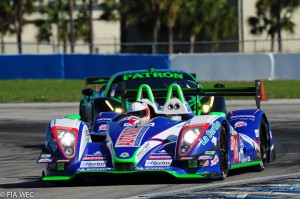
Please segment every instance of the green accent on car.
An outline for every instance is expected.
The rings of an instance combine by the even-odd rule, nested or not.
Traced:
[[[114,162],[129,163],[135,163],[135,155],[134,155],[130,158],[119,158],[114,155]]]
[[[57,170],[62,171],[64,170],[64,163],[57,163]]]
[[[137,79],[152,78],[172,78],[183,79],[183,74],[174,72],[141,72],[143,73],[127,74],[123,74],[123,80],[126,81],[133,79]]]
[[[210,112],[209,115],[216,115],[223,118],[226,118],[226,114],[223,112]]]
[[[70,119],[75,119],[80,120],[81,118],[79,114],[71,114],[73,115],[68,115],[64,117]]]
[[[77,173],[72,176],[48,176],[42,177],[42,181],[66,181],[70,180],[77,174],[79,173]]]
[[[107,81],[107,79],[98,79],[93,82],[95,83],[106,83]]]
[[[144,171],[139,170],[136,170],[132,171],[84,171],[76,172],[74,175],[70,176],[46,176],[41,178],[42,181],[47,181],[51,182],[56,181],[67,181],[71,180],[77,175],[85,173],[102,173],[114,175],[120,175],[124,174],[143,173],[150,173],[161,172],[165,172],[177,178],[196,179],[205,179],[205,178],[204,174],[178,174],[173,171],[167,170],[142,170]],[[209,174],[208,172],[207,174]]]
[[[237,164],[235,164],[230,167],[230,169],[236,169],[246,167],[253,166],[261,164],[261,160],[259,160],[257,161],[248,162]]]
[[[198,167],[197,160],[191,160],[189,161],[188,162],[188,167],[191,168],[197,168]]]
[[[185,103],[184,96],[183,98],[183,93],[180,86],[179,85],[174,83],[175,84],[171,84],[168,89],[166,100],[166,102],[170,100],[172,96],[173,92],[174,87],[177,92],[179,100],[183,103]]]
[[[149,85],[145,84],[143,84],[139,86],[137,95],[136,100],[136,101],[140,101],[142,99],[142,95],[143,89],[146,89],[149,101],[152,103],[154,103],[154,97],[151,89]]]

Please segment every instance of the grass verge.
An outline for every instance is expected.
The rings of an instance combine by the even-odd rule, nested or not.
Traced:
[[[0,103],[18,103],[41,102],[79,102],[82,96],[81,91],[82,89],[86,88],[84,80],[0,80]],[[282,80],[270,81],[264,80],[263,83],[265,88],[266,94],[268,99],[279,99],[300,98],[300,80]],[[216,83],[221,83],[228,87],[233,87],[254,86],[254,81],[213,81],[209,82],[202,82],[203,87],[212,87]],[[232,99],[235,97],[231,97],[228,99]]]

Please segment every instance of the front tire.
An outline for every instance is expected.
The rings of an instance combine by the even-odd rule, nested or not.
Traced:
[[[221,177],[218,179],[223,180],[226,178],[226,177],[228,173],[229,169],[228,160],[229,160],[228,155],[228,136],[226,130],[224,126],[222,126],[220,132],[219,148],[220,164]]]

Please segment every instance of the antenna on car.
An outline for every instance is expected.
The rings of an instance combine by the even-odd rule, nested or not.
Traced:
[[[153,71],[154,73],[154,67],[149,67],[148,70],[148,72],[152,73]]]
[[[126,102],[125,95],[126,87],[126,83],[125,82],[121,82],[121,99],[122,107],[124,108],[124,112],[127,112]]]

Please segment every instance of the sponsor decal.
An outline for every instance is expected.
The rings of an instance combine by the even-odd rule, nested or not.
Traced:
[[[139,122],[141,121],[139,121],[136,123],[135,124],[125,123],[122,125],[126,127],[127,126],[134,126],[137,127],[135,126],[142,127],[151,127],[155,126],[155,123],[150,122],[150,123],[137,123]]]
[[[60,160],[56,160],[57,163],[67,163],[71,161],[67,159],[62,159]]]
[[[214,135],[212,139],[211,140],[211,141],[214,145],[215,147],[217,144],[217,139]]]
[[[53,151],[54,153],[56,151],[58,147],[56,142],[54,138],[50,135],[48,133],[47,139],[48,143],[50,146],[50,147]]]
[[[248,126],[247,125],[247,123],[243,121],[239,121],[234,124],[235,128],[240,127]]]
[[[113,168],[104,167],[101,167],[97,168],[78,168],[77,171],[92,171],[90,170],[98,171],[103,170],[101,171],[106,170],[113,170]]]
[[[237,134],[232,136],[231,137],[230,147],[233,155],[233,162],[236,163],[239,161],[239,156],[238,158],[239,153],[238,148],[238,136]]]
[[[166,154],[167,152],[163,149],[157,152],[160,154]]]
[[[214,155],[215,153],[215,151],[205,151],[205,155]]]
[[[246,156],[245,158],[244,156],[241,160],[242,163],[247,162],[248,162],[248,157]]]
[[[81,168],[89,168],[102,167],[106,167],[106,161],[82,161],[80,165]]]
[[[209,166],[209,160],[204,160],[206,161],[200,162],[200,167],[202,165],[203,166]],[[201,163],[202,163],[203,164],[201,164]]]
[[[178,159],[183,160],[191,160],[195,158],[193,157],[181,157]]]
[[[50,158],[51,156],[51,154],[42,154],[41,153],[40,158],[44,158],[42,159],[46,158]]]
[[[168,159],[166,160],[146,160],[145,166],[151,166],[155,167],[164,166],[170,166],[172,162],[172,159]]]
[[[209,160],[213,159],[213,156],[199,156],[198,160]]]
[[[172,78],[183,79],[183,74],[172,72],[146,72],[142,73],[130,74],[125,74],[123,75],[123,79],[124,81],[136,79],[153,78]]]
[[[88,129],[85,129],[85,135],[88,136],[89,136],[89,132]]]
[[[93,156],[102,156],[102,153],[99,151],[97,151],[93,153]]]
[[[217,121],[212,124],[210,129],[206,130],[206,134],[200,139],[200,143],[203,145],[206,145],[209,140],[210,137],[210,139],[213,138],[215,133],[217,132],[221,125],[220,122]]]
[[[143,169],[148,170],[169,170],[172,168],[170,166],[166,167],[167,166],[159,166],[157,167],[146,167]]]
[[[255,118],[255,116],[253,115],[232,115],[230,118],[230,120],[245,119],[249,119],[254,120]]]
[[[58,126],[60,127],[56,126],[57,130],[63,130],[68,131],[72,131],[72,128],[70,127]]]
[[[52,162],[52,158],[48,158],[50,159],[40,159],[39,158],[38,163],[48,163]]]
[[[151,155],[147,158],[150,159],[171,159],[172,157],[173,156],[165,155]]]
[[[237,134],[237,133],[233,127],[231,125],[230,127],[230,131],[231,135],[233,135]]]
[[[89,156],[87,157],[83,157],[82,160],[88,160],[92,161],[97,160],[104,160],[107,158],[103,156]]]
[[[107,121],[111,120],[111,118],[98,118],[97,121]]]
[[[150,146],[150,142],[147,142],[138,152],[136,156],[136,160],[137,159],[136,161],[139,161],[151,148]]]
[[[99,126],[99,130],[105,131],[107,128],[107,126],[108,125],[104,124]]]
[[[136,147],[140,146],[140,143],[145,133],[148,129],[149,128],[137,127],[126,127],[121,133],[116,143],[115,147]]]
[[[129,153],[125,152],[123,152],[119,157],[125,158],[129,157]]]
[[[146,122],[146,123],[141,121],[139,117],[133,116],[127,118],[125,119],[129,121],[128,122],[123,124],[123,126],[136,126],[134,127],[138,126],[142,127],[149,126],[155,126],[155,123],[150,122]]]
[[[255,136],[258,137],[259,137],[259,129],[255,129],[254,132],[255,132]]]
[[[211,166],[212,166],[216,165],[219,161],[219,158],[216,154],[213,160],[211,160]]]

